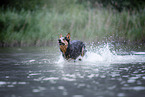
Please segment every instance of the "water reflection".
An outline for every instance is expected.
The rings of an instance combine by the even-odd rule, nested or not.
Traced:
[[[15,54],[11,54],[1,53],[1,59],[7,58],[7,62],[1,61],[0,68],[0,92],[2,97],[12,97],[12,96],[16,97],[20,96],[31,97],[44,97],[49,95],[51,97],[136,97],[137,95],[140,97],[144,97],[145,85],[144,80],[145,82],[145,62],[143,62],[145,55],[134,55],[130,59],[132,60],[127,63],[129,59],[130,55],[108,55],[114,57],[110,59],[105,61],[99,61],[95,58],[89,61],[85,60],[81,62],[67,62],[63,60],[59,61],[60,55],[58,54],[53,54],[44,50],[38,50],[31,52],[28,57],[28,52],[22,49],[18,51],[16,49]],[[105,58],[101,60],[108,58],[98,54],[96,55],[101,57],[99,58]],[[136,61],[132,63],[134,57],[137,58]],[[121,59],[117,59],[122,57],[122,64]],[[15,59],[15,61],[12,60]]]

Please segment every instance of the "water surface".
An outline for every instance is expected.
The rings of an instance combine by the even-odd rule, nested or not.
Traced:
[[[116,46],[109,44],[94,46],[87,46],[88,51],[87,53],[81,62],[65,61],[62,57],[59,51],[58,47],[38,47],[16,48],[1,48],[0,51],[0,97],[144,97],[145,93],[145,50],[143,46],[139,47],[140,46],[135,47],[131,47],[125,48],[125,46]]]

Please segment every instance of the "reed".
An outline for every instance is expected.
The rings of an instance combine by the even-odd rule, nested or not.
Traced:
[[[1,46],[27,46],[31,45],[42,46],[40,45],[46,46],[53,41],[57,41],[57,39],[60,33],[65,34],[69,32],[71,35],[72,39],[78,39],[83,40],[89,42],[106,41],[116,41],[125,42],[123,41],[130,42],[137,42],[141,43],[141,42],[145,41],[144,36],[145,38],[145,13],[134,12],[130,13],[129,11],[115,12],[116,11],[110,9],[96,8],[97,9],[85,8],[84,6],[76,4],[73,4],[73,5],[65,9],[59,11],[55,8],[51,9],[45,8],[39,10],[31,11],[26,10],[22,9],[21,11],[16,11],[14,8],[13,10],[7,9],[6,11],[0,10],[0,42]]]

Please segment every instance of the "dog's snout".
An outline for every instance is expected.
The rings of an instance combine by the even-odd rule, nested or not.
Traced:
[[[58,42],[61,43],[61,41],[62,40],[58,39]]]

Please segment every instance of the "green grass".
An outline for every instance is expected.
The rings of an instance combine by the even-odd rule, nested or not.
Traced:
[[[65,9],[64,8],[62,12],[60,9],[59,11],[55,8],[51,9],[51,10],[47,8],[42,9],[33,11],[27,11],[23,10],[19,11],[7,9],[6,11],[0,10],[0,39],[1,45],[8,46],[27,46],[32,45],[41,46],[41,45],[45,46],[49,44],[49,43],[53,41],[57,41],[58,37],[61,32],[65,36],[68,32],[72,34],[71,35],[72,39],[78,39],[89,42],[94,42],[106,40],[113,40],[123,42],[121,41],[133,42],[137,42],[141,43],[141,42],[145,41],[145,13],[133,12],[135,13],[129,13],[128,11],[116,12],[110,9],[92,9],[86,8],[82,5],[72,4],[71,6]]]

